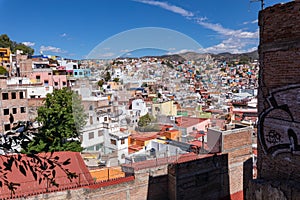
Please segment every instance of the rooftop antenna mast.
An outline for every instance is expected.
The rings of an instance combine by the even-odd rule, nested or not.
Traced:
[[[264,8],[264,4],[265,6],[264,0],[250,0],[250,3],[257,2],[261,2],[261,10],[265,9]]]

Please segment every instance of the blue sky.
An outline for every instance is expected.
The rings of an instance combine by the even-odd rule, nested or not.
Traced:
[[[21,42],[35,49],[36,55],[41,51],[46,54],[79,59],[86,58],[92,50],[98,50],[102,57],[124,54],[132,55],[129,53],[143,47],[136,38],[142,38],[152,41],[160,40],[161,47],[154,45],[157,49],[163,49],[165,53],[172,53],[190,51],[218,53],[223,52],[239,53],[255,50],[258,44],[258,27],[257,20],[260,3],[249,3],[250,0],[168,0],[164,1],[144,0],[54,0],[47,1],[40,0],[0,0],[0,8],[2,16],[0,34],[6,33],[14,41]],[[164,30],[186,36],[184,40],[176,38],[172,41],[168,41],[166,34],[146,34],[134,30],[149,30],[149,27]],[[265,0],[266,6],[289,1]],[[127,32],[132,33],[127,39],[115,40],[119,36]],[[198,45],[196,49],[191,41],[196,41]],[[149,54],[149,46],[145,46]]]

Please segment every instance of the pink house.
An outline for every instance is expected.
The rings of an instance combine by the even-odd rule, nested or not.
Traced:
[[[42,83],[44,87],[52,87],[55,89],[60,89],[67,86],[67,80],[66,71],[64,70],[53,70],[50,68],[46,68],[44,69],[34,69],[34,71],[30,74],[29,79],[30,77],[31,81],[38,83]]]
[[[193,117],[186,117],[184,116],[180,117],[176,117],[176,124],[179,130],[181,130],[182,134],[182,141],[185,142],[186,142],[197,139],[199,139],[194,137],[200,135],[196,133],[199,133],[200,131],[206,133],[207,129],[208,128],[210,123],[210,119],[205,119]]]

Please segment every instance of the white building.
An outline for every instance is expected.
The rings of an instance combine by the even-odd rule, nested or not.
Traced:
[[[110,122],[111,123],[104,123],[104,148],[105,154],[111,154],[112,152],[116,152],[117,154],[118,159],[118,163],[121,164],[125,163],[125,159],[128,155],[128,136],[130,135],[127,130],[121,131],[118,123],[114,123]]]
[[[143,99],[136,99],[132,101],[132,109],[133,111],[137,111],[139,117],[142,116],[146,115],[148,112],[148,107],[147,109],[146,104]]]
[[[121,78],[123,78],[123,74],[121,68],[117,67],[113,68],[112,78],[111,76],[112,80],[115,78],[123,79]]]
[[[32,83],[30,79],[26,77],[11,77],[11,78],[7,80],[7,85],[9,85],[13,86],[17,88],[26,89],[27,91],[27,98],[46,98],[46,95],[53,92],[53,86],[47,86],[49,87],[41,86],[40,86],[34,83]]]

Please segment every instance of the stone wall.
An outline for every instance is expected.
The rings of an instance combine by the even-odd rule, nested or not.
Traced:
[[[300,22],[300,1],[293,1],[285,4],[278,4],[261,11],[259,15],[260,37],[259,53],[260,61],[259,83],[258,104],[259,113],[258,136],[258,159],[257,164],[258,176],[258,180],[251,182],[247,194],[247,199],[297,199],[300,195],[300,173],[299,169],[300,165],[300,112],[299,108],[300,104]],[[267,193],[274,193],[273,196]]]

